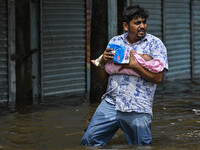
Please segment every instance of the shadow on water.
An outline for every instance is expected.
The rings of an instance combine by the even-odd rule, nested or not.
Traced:
[[[86,147],[80,146],[80,141],[85,129],[86,128],[93,113],[98,105],[98,103],[89,104],[83,95],[77,94],[77,96],[72,95],[67,97],[48,97],[36,104],[25,106],[19,106],[12,109],[2,105],[0,107],[0,149],[37,150],[46,149],[51,150],[80,149],[111,149],[115,150],[119,149],[156,150],[166,150],[189,149],[200,150],[200,81],[180,80],[178,81],[168,81],[158,86],[155,97],[153,110],[154,112],[154,117],[152,125],[152,133],[153,141],[151,146],[128,146],[122,131],[120,130],[117,132],[107,146],[103,147]]]

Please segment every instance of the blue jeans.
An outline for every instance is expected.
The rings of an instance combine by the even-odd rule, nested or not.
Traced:
[[[136,145],[148,145],[150,144],[152,140],[151,135],[151,126],[152,118],[150,114],[131,112],[122,112],[115,110],[115,106],[103,100],[99,106],[98,107],[91,120],[89,125],[84,134],[81,140],[81,145],[94,146],[102,146],[106,145],[119,128],[121,128],[125,135],[127,141],[129,145],[135,144]]]

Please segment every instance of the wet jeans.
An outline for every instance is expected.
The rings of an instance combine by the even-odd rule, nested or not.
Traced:
[[[127,141],[129,145],[133,144],[138,145],[148,145],[150,144],[152,140],[151,135],[151,125],[152,119],[151,115],[142,113],[130,112],[123,112],[117,111],[115,110],[115,106],[103,100],[99,106],[98,107],[92,118],[88,127],[81,140],[81,145],[94,146],[102,146],[106,145],[119,128],[121,128],[125,135]]]

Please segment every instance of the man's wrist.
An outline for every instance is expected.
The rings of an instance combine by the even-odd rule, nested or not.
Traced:
[[[99,66],[101,69],[105,69],[105,64],[100,63]]]

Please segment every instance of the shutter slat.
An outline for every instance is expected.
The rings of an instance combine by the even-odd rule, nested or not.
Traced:
[[[7,1],[5,0],[1,0],[0,5],[0,39],[0,73],[0,102],[7,102],[8,100],[8,44],[7,46],[8,41],[7,36],[8,38],[8,20],[7,5]]]
[[[190,1],[188,0],[181,1],[179,0],[165,0],[165,20],[166,24],[165,25],[166,29],[165,34],[166,34],[165,39],[165,43],[168,51],[169,71],[166,75],[168,79],[180,77],[181,78],[186,78],[190,77],[190,62],[191,64],[190,57],[190,6]]]

